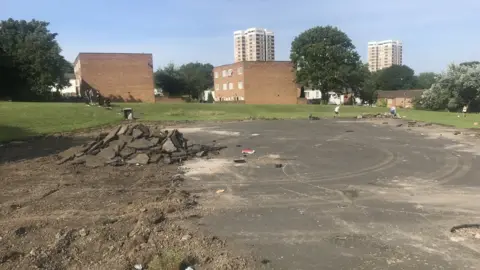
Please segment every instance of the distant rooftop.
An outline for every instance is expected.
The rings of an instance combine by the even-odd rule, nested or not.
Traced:
[[[425,89],[414,89],[412,90],[380,90],[379,89],[377,98],[417,98],[421,97]]]

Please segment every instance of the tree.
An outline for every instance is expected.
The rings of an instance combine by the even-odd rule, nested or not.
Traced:
[[[443,109],[456,110],[465,105],[469,105],[471,111],[480,111],[480,64],[464,65],[453,65],[453,64],[448,67],[447,71],[440,75],[437,82],[429,89],[424,92],[419,104],[423,108],[433,110],[439,110]]]
[[[3,66],[3,69],[8,69],[9,77],[7,78],[3,77],[0,83],[1,87],[0,96],[12,98],[14,100],[35,100],[44,99],[52,95],[50,91],[53,87],[62,88],[69,85],[68,79],[64,76],[67,70],[67,61],[60,55],[61,49],[56,40],[57,33],[51,33],[48,29],[49,22],[33,20],[28,22],[24,20],[19,21],[11,19],[0,22],[0,46],[4,59],[8,59],[8,67]]]
[[[172,63],[171,63],[162,69],[157,70],[155,73],[155,77],[156,85],[173,96],[188,95],[193,98],[198,98],[203,91],[213,87],[213,67],[210,63],[204,64],[196,62],[194,63],[190,63],[177,67]]]
[[[362,83],[361,87],[358,92],[358,95],[362,101],[366,101],[370,104],[374,104],[377,99],[377,93],[378,87],[376,83],[377,79],[378,73],[371,73],[368,69],[368,65],[364,65],[361,69],[363,73],[363,77],[364,79]]]
[[[179,96],[184,94],[184,88],[185,90],[184,82],[178,69],[172,62],[162,69],[161,68],[156,71],[154,75],[155,79],[155,84],[159,87],[164,91],[173,96]]]
[[[405,65],[395,65],[378,71],[378,75],[376,78],[376,83],[379,90],[406,90],[415,88],[417,79],[414,74],[414,70]]]
[[[212,93],[211,91],[208,95],[207,102],[209,103],[213,103],[214,102],[214,98]]]
[[[322,99],[328,99],[327,92],[333,90],[343,90],[358,87],[358,80],[351,74],[357,70],[361,64],[359,54],[355,51],[355,47],[350,39],[346,34],[335,27],[329,26],[323,27],[315,27],[305,31],[295,38],[292,43],[290,57],[296,71],[296,79],[297,83],[311,88],[318,89],[322,92]]]
[[[472,66],[479,65],[480,63],[479,61],[470,61],[466,62],[460,63],[460,66]]]
[[[183,80],[185,87],[186,94],[193,98],[197,99],[204,90],[211,89],[213,86],[213,67],[210,63],[204,64],[196,62],[194,63],[190,63],[180,66],[179,71]]]
[[[429,89],[436,81],[438,76],[439,75],[433,72],[422,72],[424,73],[420,73],[417,78],[417,83],[416,88],[421,89]]]

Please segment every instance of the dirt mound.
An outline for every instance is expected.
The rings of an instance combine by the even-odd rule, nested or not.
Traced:
[[[161,192],[162,199],[148,198],[140,204],[133,202],[123,215],[110,216],[91,222],[63,227],[64,224],[51,220],[48,225],[45,221],[16,228],[8,228],[12,232],[3,234],[2,245],[0,249],[0,269],[7,269],[148,269],[152,270],[171,269],[185,269],[189,267],[196,269],[251,269],[252,260],[247,257],[238,257],[227,251],[226,242],[214,236],[208,236],[187,226],[179,226],[179,221],[195,219],[199,214],[192,208],[196,203],[195,198],[187,192],[174,189],[167,189]]]
[[[88,167],[94,168],[107,165],[118,166],[122,166],[127,164],[140,165],[145,165],[151,163],[158,163],[171,164],[181,162],[191,157],[206,157],[210,154],[214,154],[226,147],[218,146],[211,146],[195,144],[188,144],[188,140],[184,138],[183,134],[176,129],[170,132],[157,127],[149,127],[142,124],[119,125],[109,132],[100,134],[95,140],[80,146],[71,148],[59,154],[60,159],[56,164],[62,164],[68,162],[72,164],[84,164]]]

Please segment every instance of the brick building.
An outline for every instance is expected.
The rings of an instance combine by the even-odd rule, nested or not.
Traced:
[[[216,101],[235,102],[239,102],[249,104],[297,104],[298,101],[299,91],[295,82],[295,73],[291,62],[285,61],[268,61],[264,62],[252,61],[246,61],[215,67],[214,70],[214,97]]]
[[[155,102],[152,58],[152,54],[128,53],[80,53],[77,57],[74,63],[74,69],[78,87],[77,92],[83,97],[86,90],[91,89],[103,96],[117,102]]]
[[[424,90],[420,89],[414,90],[390,90],[386,91],[382,90],[378,91],[377,96],[377,102],[381,101],[385,103],[388,107],[393,106],[404,108],[413,108],[413,103],[414,99],[419,99],[422,95]]]

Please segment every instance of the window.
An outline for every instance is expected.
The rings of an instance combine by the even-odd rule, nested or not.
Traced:
[[[218,78],[218,72],[214,72],[214,77],[217,78]]]
[[[233,71],[234,70],[230,69],[228,71],[228,76],[232,76],[233,75]]]
[[[215,90],[217,90],[218,92],[219,88],[219,84],[216,84],[215,86]]]
[[[225,82],[223,85],[223,90],[227,90],[227,84]]]
[[[237,71],[238,74],[243,74],[243,67],[239,67]]]
[[[243,83],[244,82],[240,81],[238,83],[238,89],[243,89]]]
[[[227,75],[227,70],[223,70],[222,73],[222,77],[226,77]]]
[[[229,83],[229,90],[233,90],[234,86],[233,87],[233,83]]]

